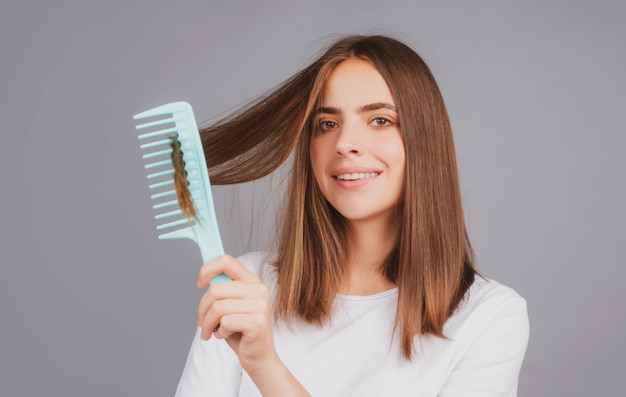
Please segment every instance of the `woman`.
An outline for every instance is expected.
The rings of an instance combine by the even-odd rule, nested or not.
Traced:
[[[207,287],[212,277],[223,272],[235,281],[210,285],[199,304],[199,326],[176,395],[182,396],[516,396],[517,380],[529,336],[525,301],[511,289],[477,275],[464,224],[451,128],[441,94],[429,69],[416,53],[395,39],[379,36],[352,36],[337,41],[318,60],[279,87],[238,114],[202,131],[213,183],[236,183],[256,179],[274,170],[295,150],[291,179],[276,254],[252,253],[237,259],[224,255],[203,265],[197,285]]]

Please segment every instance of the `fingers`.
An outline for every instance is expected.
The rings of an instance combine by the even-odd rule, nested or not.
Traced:
[[[249,313],[249,309],[246,301],[234,299],[230,299],[226,300],[221,300],[213,303],[208,311],[201,317],[199,317],[199,324],[202,328],[202,333],[201,338],[206,341],[211,335],[213,333],[220,336],[228,336],[231,334],[226,334],[224,330],[221,330],[221,320],[224,315],[232,313]]]
[[[219,339],[231,337],[238,334],[244,337],[252,339],[256,338],[261,331],[266,329],[269,323],[269,317],[257,312],[246,314],[237,314],[227,315],[222,317],[220,326],[214,335]]]
[[[206,262],[200,269],[198,280],[198,287],[202,288],[207,287],[212,279],[223,272],[233,280],[251,283],[255,283],[260,281],[256,275],[245,268],[241,263],[231,256],[227,255],[223,255]]]
[[[231,281],[233,282],[215,284],[208,288],[201,299],[198,308],[198,320],[200,324],[208,312],[216,302],[229,299],[248,300],[258,299],[269,302],[269,290],[265,285],[260,283],[252,284],[248,284],[237,281]]]
[[[267,300],[260,298],[250,298],[248,299],[226,299],[218,300],[212,303],[205,314],[199,319],[199,324],[202,328],[201,338],[205,340],[209,339],[213,333],[218,338],[226,338],[235,333],[245,333],[254,338],[254,330],[260,327],[265,327],[270,323],[269,306]]]
[[[212,334],[219,338],[226,338],[233,339],[231,335],[244,333],[249,336],[255,334],[255,330],[264,329],[271,329],[270,310],[269,306],[270,296],[268,288],[261,281],[257,275],[249,271],[236,259],[227,255],[223,255],[208,262],[201,267],[198,278],[198,286],[202,288],[209,286],[200,301],[198,308],[198,324],[202,328],[201,339],[208,340]],[[211,279],[217,275],[222,273],[230,277],[234,281],[210,284]]]
[[[270,304],[270,292],[258,276],[245,268],[241,263],[231,256],[223,255],[212,260],[203,265],[198,276],[198,286],[203,288],[208,286],[200,301],[198,308],[198,323],[201,328],[201,339],[206,340],[213,336],[219,339],[224,339],[237,355],[244,368],[265,368],[269,361],[275,361],[277,357],[273,339],[273,331]],[[210,284],[211,280],[219,274],[224,274],[233,280],[228,282]]]

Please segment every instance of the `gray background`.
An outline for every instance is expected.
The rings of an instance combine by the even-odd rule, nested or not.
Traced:
[[[194,245],[186,241],[157,241],[132,114],[165,102],[185,99],[193,104],[199,122],[211,120],[277,84],[308,64],[335,33],[390,33],[403,40],[422,54],[436,75],[447,102],[455,134],[467,220],[482,272],[514,288],[528,300],[532,332],[520,384],[520,396],[621,396],[626,357],[624,307],[625,298],[626,210],[624,113],[626,102],[626,7],[622,1],[283,1],[213,2],[191,1],[3,1],[0,10],[0,118],[2,134],[0,217],[0,396],[173,396],[195,327],[196,305],[201,292],[195,286],[200,257]],[[234,255],[266,246],[278,197],[270,193],[286,188],[280,175],[254,184],[214,190],[226,250]]]

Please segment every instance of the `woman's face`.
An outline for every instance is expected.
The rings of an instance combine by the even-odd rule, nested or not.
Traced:
[[[320,105],[314,113],[310,155],[315,179],[325,197],[333,207],[347,219],[355,222],[377,220],[392,222],[394,215],[394,208],[403,196],[405,173],[405,151],[394,101],[386,82],[371,63],[358,59],[349,59],[338,65],[333,71],[324,85]]]

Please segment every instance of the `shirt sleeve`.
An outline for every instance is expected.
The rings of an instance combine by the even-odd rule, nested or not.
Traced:
[[[480,314],[482,325],[478,331],[439,392],[438,397],[517,397],[517,391],[519,374],[528,343],[529,333],[529,325],[526,301],[512,290],[507,289],[505,299],[495,299],[499,303],[494,306],[487,304],[489,310]]]
[[[202,328],[198,327],[180,380],[176,392],[175,397],[211,397],[215,396],[224,397],[238,397],[242,370],[236,355],[224,340],[214,338],[204,341],[200,338]]]

